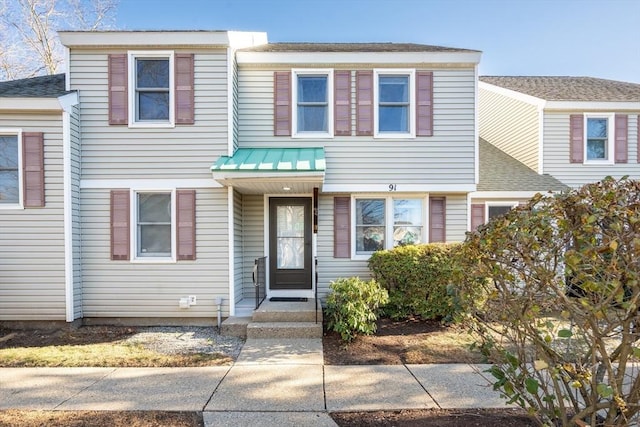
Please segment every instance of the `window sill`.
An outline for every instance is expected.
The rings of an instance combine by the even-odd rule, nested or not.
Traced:
[[[583,165],[590,166],[596,166],[613,165],[616,163],[610,160],[588,160],[583,162]]]
[[[326,139],[331,139],[335,136],[333,134],[325,132],[297,132],[299,133],[294,133],[292,134],[292,138],[297,139],[317,139],[321,138]]]
[[[416,138],[415,134],[411,133],[375,133],[373,138],[380,139],[414,139]]]
[[[172,264],[176,263],[176,259],[169,257],[138,257],[131,260],[131,263],[144,264]]]
[[[24,210],[24,206],[23,205],[18,203],[16,204],[10,204],[6,203],[8,204],[0,204],[0,210]]]
[[[129,128],[175,128],[175,124],[174,123],[166,122],[133,122],[128,125]]]
[[[355,254],[351,256],[351,260],[356,261],[368,261],[373,253],[374,252],[367,254]]]

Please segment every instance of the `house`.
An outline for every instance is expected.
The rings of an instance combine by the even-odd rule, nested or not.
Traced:
[[[0,320],[62,320],[73,317],[81,305],[81,291],[78,285],[79,276],[72,276],[74,260],[79,260],[79,253],[73,250],[73,243],[79,239],[77,194],[79,141],[78,106],[77,94],[66,90],[64,75],[55,75],[0,83]]]
[[[628,176],[634,179],[640,179],[640,133],[638,129],[640,122],[640,84],[585,77],[515,76],[482,76],[479,83],[479,117],[481,137],[539,174],[548,174],[573,188],[611,176],[617,178]]]
[[[0,320],[54,320],[86,323],[168,323],[211,324],[219,309],[223,317],[250,314],[256,306],[254,279],[264,277],[266,297],[324,299],[333,279],[351,276],[368,276],[367,260],[373,251],[410,243],[462,241],[471,227],[471,207],[491,200],[519,200],[535,190],[547,191],[558,183],[533,172],[516,197],[502,180],[488,178],[479,170],[486,153],[500,159],[502,166],[519,163],[478,139],[477,103],[479,51],[426,45],[395,43],[268,43],[265,33],[214,31],[148,31],[64,32],[59,34],[68,51],[67,75],[41,79],[56,81],[58,90],[26,103],[2,93],[0,117],[20,140],[34,132],[44,133],[44,206],[36,209],[14,201],[11,209],[0,209],[0,221],[16,230],[13,237],[3,234],[1,251],[15,255],[15,269],[8,258],[0,260],[0,292],[13,298],[0,300]],[[38,79],[4,83],[0,88],[26,85],[24,91],[37,92]],[[14,299],[29,289],[32,300]],[[30,194],[31,177],[25,179],[25,195]],[[19,253],[17,243],[35,246]],[[15,116],[24,103],[25,118]],[[38,280],[24,271],[39,271]]]

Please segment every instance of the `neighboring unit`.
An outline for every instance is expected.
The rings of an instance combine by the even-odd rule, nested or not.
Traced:
[[[549,174],[573,188],[611,176],[617,178],[628,176],[634,179],[640,179],[640,134],[638,130],[640,113],[640,84],[636,84],[588,77],[508,76],[480,76],[479,107],[480,136],[503,151],[520,161],[539,174]]]

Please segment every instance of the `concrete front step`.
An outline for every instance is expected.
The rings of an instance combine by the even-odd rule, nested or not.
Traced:
[[[318,304],[316,312],[315,301],[311,298],[309,301],[303,302],[269,301],[267,300],[262,303],[258,309],[253,312],[252,318],[253,322],[314,322],[322,323],[322,307]]]
[[[237,337],[246,338],[247,334],[247,327],[251,322],[251,317],[240,317],[232,316],[224,320],[221,325],[221,329],[220,333],[224,336],[232,336]]]
[[[246,333],[247,338],[322,338],[323,332],[322,323],[308,322],[252,322],[247,325]]]

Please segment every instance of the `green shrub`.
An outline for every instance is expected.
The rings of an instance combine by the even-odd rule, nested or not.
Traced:
[[[373,280],[364,281],[355,276],[351,278],[340,278],[330,284],[331,291],[327,298],[325,311],[327,318],[328,329],[339,333],[344,341],[351,341],[359,334],[371,335],[376,331],[376,323],[379,308],[388,302],[388,292]]]
[[[419,316],[425,319],[452,319],[460,309],[452,283],[458,265],[455,254],[460,244],[446,244],[434,243],[431,244],[400,246],[393,249],[375,252],[369,259],[369,266],[375,280],[388,290],[390,300],[384,310],[385,314],[395,319]]]

